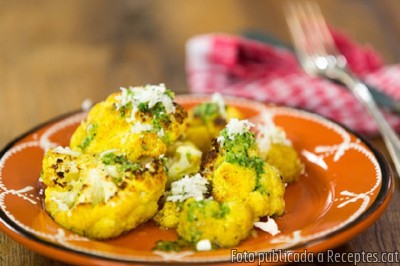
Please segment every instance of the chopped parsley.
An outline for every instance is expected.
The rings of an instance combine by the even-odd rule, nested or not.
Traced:
[[[134,163],[126,159],[126,157],[122,155],[117,155],[113,152],[109,152],[109,153],[104,154],[101,159],[104,164],[107,165],[113,165],[117,164],[121,165],[120,171],[123,172],[129,171],[130,172],[134,172],[140,170],[142,170],[142,166],[138,163]]]
[[[220,138],[224,141],[220,141],[220,145],[224,148],[224,157],[227,162],[240,165],[240,166],[254,169],[257,175],[256,186],[256,190],[260,191],[261,193],[265,190],[260,182],[260,178],[264,171],[264,167],[265,161],[261,157],[252,155],[252,153],[256,147],[254,133],[250,132],[247,130],[242,133],[230,135],[226,127],[225,129],[220,132]]]
[[[150,113],[152,116],[153,114],[153,127],[156,132],[158,132],[164,127],[162,126],[166,126],[171,122],[169,116],[166,114],[165,109],[162,105],[161,103],[157,103],[154,107],[154,108],[147,110],[149,111],[143,111]]]
[[[224,202],[220,203],[220,210],[213,213],[213,217],[216,219],[221,219],[225,217],[226,215],[230,213],[230,208],[228,204],[229,203],[225,203]]]
[[[174,251],[175,252],[181,251],[181,250],[192,246],[192,244],[180,238],[178,240],[174,241],[165,241],[161,240],[157,241],[154,247],[153,246],[153,250],[158,250],[170,252]]]
[[[221,203],[216,201],[210,200],[203,200],[199,201],[194,201],[189,203],[188,206],[188,212],[187,219],[189,222],[198,221],[200,215],[206,217],[212,217],[216,219],[222,219],[227,216],[226,215],[230,213],[230,208],[228,204],[229,203]]]
[[[169,140],[167,136],[164,138],[164,128],[168,126],[171,122],[169,114],[175,112],[175,107],[173,102],[174,94],[171,90],[166,89],[164,85],[160,84],[161,85],[147,85],[143,87],[129,88],[130,89],[121,88],[122,92],[117,98],[118,101],[115,105],[116,110],[118,110],[122,118],[125,118],[129,121],[135,121],[135,116],[136,112],[140,112],[151,119],[152,128],[149,132],[154,132],[165,141]]]
[[[212,102],[208,102],[206,103],[200,104],[195,107],[193,111],[195,117],[199,117],[205,123],[209,121],[214,120],[214,118],[221,115],[220,113],[218,104]]]
[[[77,146],[83,151],[88,147],[95,137],[97,133],[97,128],[98,128],[97,124],[89,124],[86,129],[87,135],[85,139]]]
[[[127,104],[120,107],[119,112],[122,118],[126,118],[127,117],[127,113],[129,113],[132,109],[132,104],[130,103]]]
[[[241,134],[237,134],[232,138],[228,137],[226,129],[223,129],[220,134],[224,139],[222,145],[225,151],[225,160],[230,163],[234,163],[244,167],[252,168],[256,171],[257,175],[261,175],[264,171],[264,161],[261,157],[255,156],[251,156],[250,152],[255,146],[255,142],[254,133],[248,131]]]

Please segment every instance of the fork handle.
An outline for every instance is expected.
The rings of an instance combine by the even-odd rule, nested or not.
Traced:
[[[374,119],[383,137],[386,146],[392,159],[397,172],[400,177],[400,140],[395,132],[384,117],[382,113],[379,109],[371,94],[366,85],[353,75],[347,71],[343,69],[335,69],[332,74],[332,78],[335,78],[339,80],[344,83],[347,87],[353,94],[363,105],[368,111]]]

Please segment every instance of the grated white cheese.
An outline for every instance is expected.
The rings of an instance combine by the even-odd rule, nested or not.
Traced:
[[[125,87],[120,87],[121,93],[120,95],[116,96],[116,98],[118,102],[116,105],[118,110],[124,106],[128,105],[129,103],[133,101],[133,92],[131,89],[123,88]],[[135,104],[134,106],[136,106]]]
[[[116,97],[117,101],[118,101],[117,106],[118,110],[123,107],[131,103],[133,108],[132,115],[133,115],[137,112],[137,108],[140,104],[147,103],[148,107],[150,108],[154,107],[157,103],[161,103],[165,108],[166,113],[169,114],[175,112],[175,107],[172,100],[166,93],[166,88],[164,84],[160,84],[158,85],[148,85],[140,87],[130,87],[128,89],[121,87],[121,94]]]
[[[261,123],[257,125],[258,132],[256,138],[256,142],[259,148],[261,154],[264,158],[266,156],[272,144],[282,144],[288,146],[292,145],[291,141],[286,137],[285,131],[281,128],[274,124],[272,116],[268,113],[264,113],[262,117]]]
[[[280,231],[278,228],[278,226],[273,218],[269,217],[268,216],[268,220],[265,222],[256,222],[255,221],[254,226],[274,236],[280,233]]]
[[[212,95],[211,102],[217,104],[219,111],[219,112],[223,118],[226,118],[226,105],[224,100],[221,94],[219,93],[215,93]]]
[[[176,201],[182,202],[189,198],[193,198],[197,201],[203,200],[204,196],[207,192],[207,188],[208,180],[198,173],[193,176],[189,176],[187,175],[181,179],[172,183],[171,186],[171,195],[167,197],[167,201],[178,202]]]
[[[132,109],[130,117],[128,117],[126,118],[127,122],[132,122],[136,121],[136,114],[138,111],[139,110],[137,106],[133,106]]]
[[[60,154],[63,154],[72,156],[76,157],[80,155],[82,153],[75,151],[72,150],[68,147],[63,147],[59,146],[55,148],[54,147],[53,152]]]
[[[230,119],[230,120],[226,126],[226,130],[228,137],[228,138],[232,140],[236,135],[240,135],[251,130],[249,129],[255,125],[253,124],[247,120],[239,120],[235,118],[234,119]],[[217,139],[218,142],[222,144],[223,144],[224,140],[225,140],[223,136],[220,135]]]
[[[205,240],[201,240],[197,242],[196,246],[196,250],[199,251],[210,251],[212,248],[211,242],[207,239],[203,239]]]
[[[142,102],[143,103],[148,102],[148,107],[151,108],[155,106],[158,102],[161,102],[164,106],[167,113],[168,114],[169,114],[175,111],[175,108],[171,98],[166,94],[166,88],[164,84],[159,84],[161,85],[149,85],[145,86],[142,90],[135,91],[135,95],[134,97],[138,102]]]

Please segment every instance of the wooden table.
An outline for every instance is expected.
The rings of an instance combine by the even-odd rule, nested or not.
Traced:
[[[15,137],[36,125],[60,114],[80,108],[82,102],[88,98],[95,102],[103,99],[121,86],[136,85],[151,83],[164,83],[178,94],[188,92],[184,67],[185,55],[184,51],[185,43],[192,36],[203,33],[218,32],[237,34],[246,29],[255,29],[269,32],[287,42],[289,38],[282,12],[281,1],[200,0],[188,1],[184,0],[156,1],[139,0],[135,1],[103,1],[98,0],[82,1],[9,1],[0,2],[0,147]],[[318,1],[329,21],[360,43],[369,43],[379,51],[388,64],[400,61],[400,0],[349,0]],[[335,251],[339,252],[392,252],[400,249],[400,198],[399,183],[396,179],[396,188],[390,205],[381,218],[366,231]],[[0,265],[63,265],[63,263],[51,260],[29,250],[0,233]],[[387,154],[385,147],[379,138],[370,139],[383,153]]]

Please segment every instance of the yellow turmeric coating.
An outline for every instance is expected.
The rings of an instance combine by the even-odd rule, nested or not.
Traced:
[[[288,183],[293,182],[298,180],[303,171],[304,166],[301,161],[298,154],[293,146],[286,145],[277,143],[273,143],[267,153],[265,160],[270,164],[276,167],[279,171],[282,177],[284,182]]]
[[[153,217],[158,207],[157,203],[164,190],[167,177],[161,162],[156,160],[146,167],[126,161],[122,163],[107,161],[94,155],[82,154],[75,156],[58,153],[50,150],[46,153],[43,163],[43,171],[41,177],[46,186],[45,193],[45,207],[47,211],[58,224],[78,234],[94,239],[107,239],[112,238],[132,229]]]
[[[250,168],[243,167],[239,165],[226,162],[223,162],[215,171],[212,177],[213,191],[213,195],[216,200],[225,202],[226,201],[231,201],[238,200],[242,201],[246,199],[250,193],[255,189],[256,185],[256,174],[254,170]]]
[[[180,202],[176,202],[166,201],[162,209],[159,211],[157,213],[153,218],[156,223],[162,227],[167,228],[175,228],[178,226],[180,214],[182,210],[183,205],[184,204]]]
[[[226,113],[223,115],[219,112],[217,107],[211,103],[204,103],[204,104],[197,106],[189,111],[188,120],[188,127],[185,135],[187,140],[193,143],[204,153],[210,151],[212,139],[217,137],[222,129],[226,126],[227,122],[232,118],[242,119],[243,115],[238,109],[232,106],[226,106]]]
[[[215,199],[222,202],[229,201],[243,201],[247,203],[252,211],[253,211],[254,217],[259,217],[277,215],[283,215],[285,208],[285,203],[284,198],[285,186],[277,169],[274,167],[266,163],[263,168],[263,173],[257,176],[256,172],[253,169],[235,164],[223,162],[207,177],[212,181],[212,194]]]
[[[255,217],[271,216],[275,215],[279,216],[283,214],[285,210],[285,200],[284,202],[285,185],[282,180],[276,168],[268,164],[264,164],[264,173],[258,177],[258,181],[257,188],[249,194],[245,201],[250,207]]]
[[[179,235],[185,240],[191,243],[197,243],[198,241],[206,239],[218,246],[225,247],[231,247],[237,245],[242,240],[248,237],[253,227],[253,217],[251,212],[246,204],[239,202],[225,202],[221,203],[215,200],[207,200],[197,201],[190,199],[185,202],[179,219],[179,223],[177,229]]]
[[[91,109],[86,120],[77,128],[71,138],[70,147],[75,150],[87,153],[100,153],[107,150],[116,149],[127,155],[128,159],[135,161],[144,157],[157,157],[166,152],[168,144],[175,142],[182,134],[187,126],[186,122],[187,112],[180,106],[175,104],[176,111],[155,122],[155,115],[150,112],[137,111],[132,118],[132,110],[128,109],[118,110],[116,106],[119,101],[118,95],[122,93],[114,93],[104,101],[97,104]],[[157,121],[158,131],[153,127]]]
[[[282,215],[285,209],[284,195],[285,187],[279,172],[275,167],[265,162],[261,157],[257,156],[257,148],[252,132],[247,132],[237,135],[233,138],[229,138],[226,134],[226,129],[220,135],[225,139],[222,143],[214,140],[213,147],[204,160],[201,167],[201,171],[204,177],[211,181],[212,195],[215,199],[222,202],[229,201],[242,201],[246,202],[256,218],[264,216]]]
[[[227,248],[237,245],[250,235],[254,222],[265,216],[283,215],[285,208],[284,196],[286,183],[297,180],[303,169],[300,159],[293,147],[273,143],[265,157],[260,157],[260,151],[250,128],[252,123],[235,120],[229,128],[230,118],[243,118],[243,114],[235,107],[221,105],[219,101],[201,104],[187,113],[180,105],[165,101],[173,100],[168,91],[159,102],[151,103],[153,94],[145,93],[140,96],[149,101],[144,103],[133,103],[135,90],[123,90],[110,96],[105,100],[95,105],[75,131],[70,141],[70,149],[51,149],[45,153],[41,178],[46,186],[44,203],[47,211],[58,224],[80,235],[99,240],[113,238],[136,227],[152,218],[160,227],[176,229],[180,238],[194,245],[202,240],[208,240],[214,245]]]

